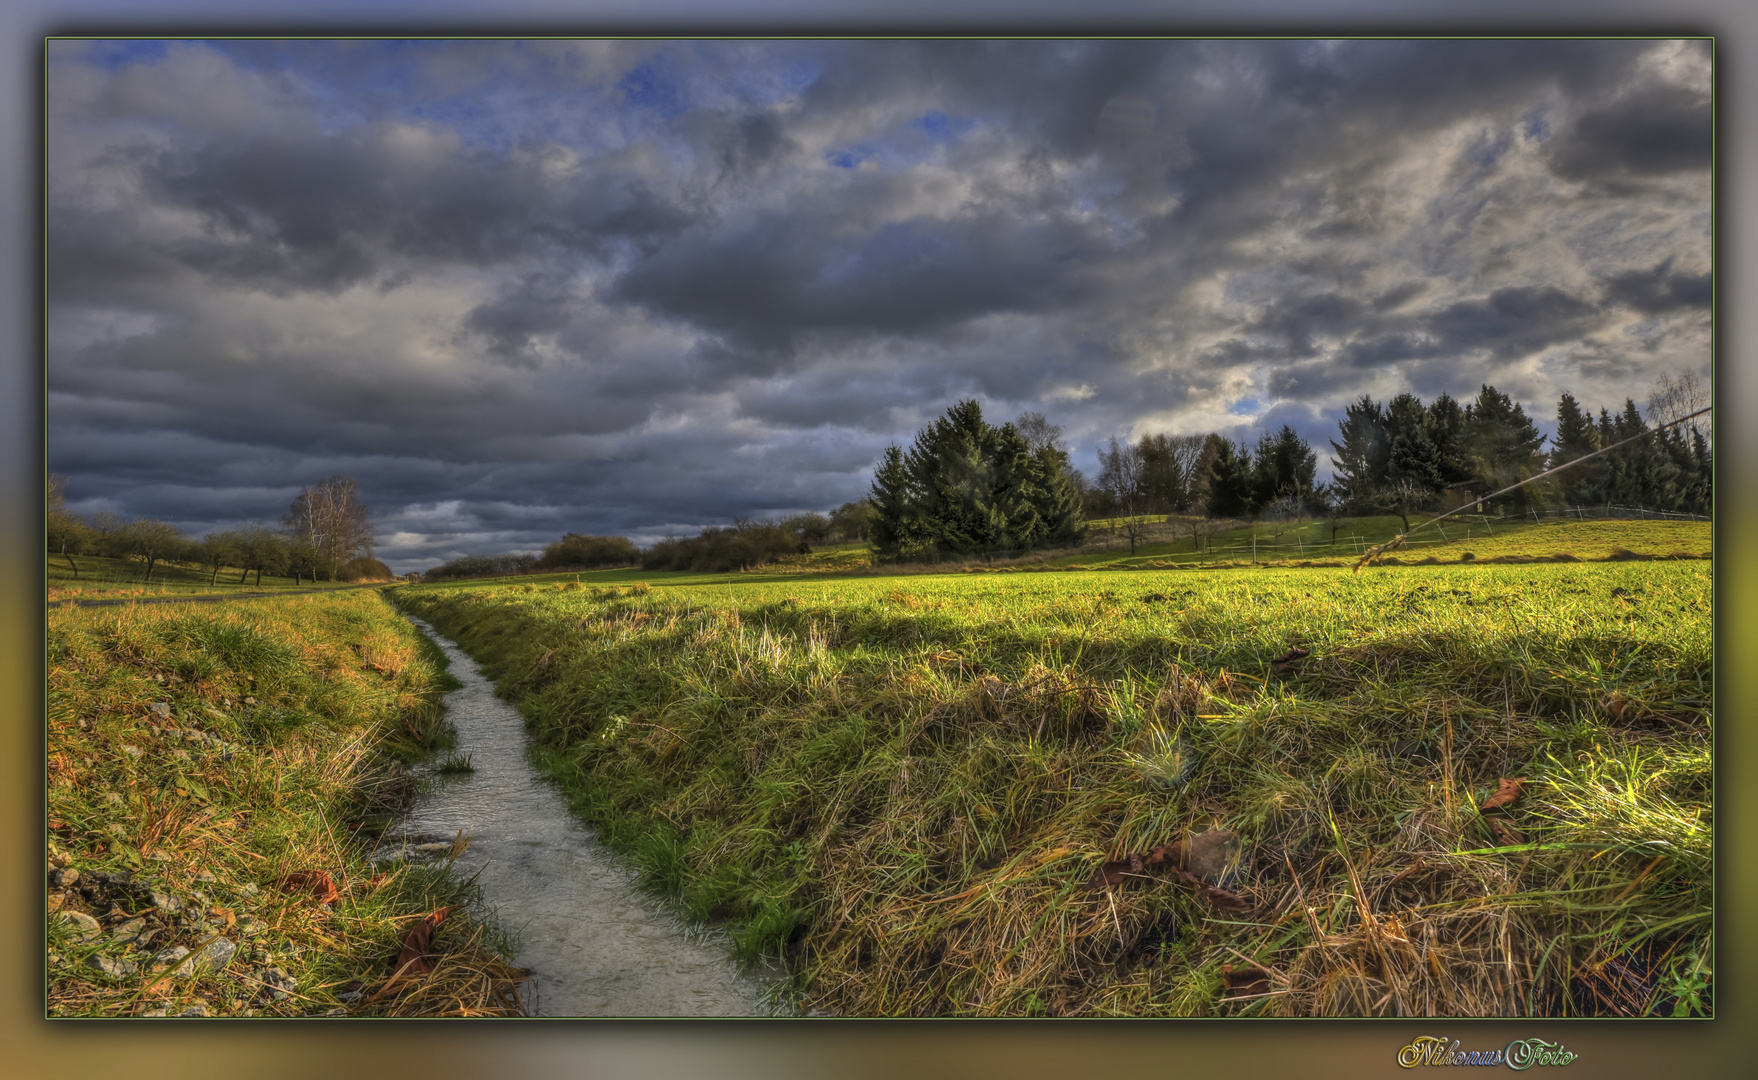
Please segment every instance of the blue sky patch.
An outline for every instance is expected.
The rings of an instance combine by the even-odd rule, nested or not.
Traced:
[[[826,152],[825,159],[831,166],[842,169],[854,169],[874,157],[874,149],[865,145],[854,146]]]

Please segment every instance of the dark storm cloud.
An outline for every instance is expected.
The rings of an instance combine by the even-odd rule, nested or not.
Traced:
[[[139,173],[151,192],[204,216],[206,235],[170,253],[195,270],[273,288],[340,290],[379,271],[419,263],[430,270],[436,263],[487,265],[525,256],[534,248],[552,245],[578,255],[597,256],[618,239],[642,245],[684,227],[690,215],[662,200],[637,178],[611,172],[563,187],[543,176],[546,163],[539,154],[496,160],[418,130],[379,126],[343,142],[315,133],[205,148],[189,159],[166,153],[138,163]]]
[[[1708,169],[1712,151],[1712,113],[1709,101],[1702,95],[1680,87],[1659,87],[1642,94],[1633,94],[1586,113],[1551,143],[1551,164],[1558,174],[1572,180],[1606,180],[1628,175],[1640,177]]]
[[[1608,300],[1648,314],[1657,314],[1681,308],[1708,308],[1713,297],[1711,275],[1673,272],[1671,259],[1667,259],[1648,271],[1635,270],[1612,276],[1605,283],[1605,295]]]
[[[844,244],[827,239],[825,223],[806,215],[769,214],[736,233],[711,235],[698,244],[685,240],[635,267],[619,280],[615,296],[721,334],[739,345],[790,352],[796,332],[828,329],[897,336],[930,332],[989,314],[1069,304],[1083,291],[1079,275],[1083,262],[1102,252],[1101,241],[1070,221],[1025,226],[1001,214],[983,214],[952,220],[915,219],[893,222]]]
[[[993,421],[1032,408],[1058,422],[1083,469],[1109,435],[1152,430],[1254,432],[1288,422],[1316,445],[1365,386],[1462,390],[1499,377],[1537,401],[1569,388],[1586,402],[1641,394],[1654,372],[1707,363],[1707,52],[1700,43],[1388,41],[631,42],[185,43],[108,59],[59,42],[49,52],[50,467],[72,474],[75,505],[220,523],[278,516],[297,486],[340,471],[359,477],[393,566],[409,570],[469,551],[533,550],[568,528],[654,537],[745,516],[828,508],[864,492],[872,460],[961,397],[978,397]]]

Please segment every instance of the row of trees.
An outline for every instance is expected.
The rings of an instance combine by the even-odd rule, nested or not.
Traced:
[[[640,559],[643,569],[724,572],[767,565],[792,555],[807,553],[820,544],[867,540],[878,514],[871,500],[864,499],[843,504],[829,515],[805,513],[778,520],[737,520],[730,526],[704,528],[696,537],[680,538],[669,536],[653,545]]]
[[[263,574],[306,580],[357,580],[391,577],[390,570],[374,557],[368,508],[360,501],[357,482],[341,475],[300,490],[282,519],[282,531],[257,522],[238,529],[210,533],[199,540],[186,536],[168,522],[152,519],[124,520],[112,512],[100,511],[88,521],[66,508],[66,478],[50,475],[47,494],[47,546],[50,553],[65,559],[78,577],[78,555],[128,559],[142,565],[145,583],[162,563],[207,569],[212,584],[226,567],[240,571],[240,583],[254,573],[259,584]]]
[[[985,423],[978,402],[966,399],[918,433],[908,453],[894,444],[885,451],[870,488],[874,515],[868,538],[880,557],[932,560],[944,555],[986,554],[1079,544],[1086,530],[1080,496],[1060,440],[1060,431],[1035,413],[997,427]]]
[[[1410,513],[1474,500],[1707,407],[1708,391],[1695,374],[1660,376],[1643,411],[1629,398],[1617,415],[1602,407],[1596,419],[1566,392],[1560,398],[1552,447],[1520,405],[1489,384],[1463,406],[1444,393],[1427,405],[1408,392],[1382,404],[1365,395],[1347,407],[1332,448],[1333,481],[1316,483],[1317,453],[1288,425],[1250,445],[1217,435],[1146,435],[1133,445],[1113,439],[1098,454],[1100,471],[1092,484],[1079,477],[1089,517],[1132,517],[1170,512],[1220,518],[1322,514],[1400,514],[1408,527]],[[1707,514],[1711,505],[1713,464],[1707,424],[1694,420],[1646,438],[1503,497],[1498,509],[1520,511],[1531,505],[1611,504]]]

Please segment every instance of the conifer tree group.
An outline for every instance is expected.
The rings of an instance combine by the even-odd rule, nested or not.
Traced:
[[[1034,450],[1013,422],[996,427],[985,422],[978,402],[966,399],[919,433],[907,453],[895,444],[887,449],[875,473],[870,494],[875,513],[869,539],[881,557],[932,559],[947,555],[992,554],[1078,544],[1086,533],[1080,498],[1069,475],[1066,453],[1050,441]]]
[[[1650,430],[1635,402],[1628,398],[1617,416],[1602,408],[1597,420],[1567,391],[1559,399],[1556,433],[1547,441],[1520,405],[1487,383],[1463,409],[1444,393],[1426,408],[1412,394],[1401,394],[1382,407],[1367,395],[1346,407],[1333,448],[1334,487],[1340,506],[1355,512],[1397,512],[1433,502],[1449,486],[1482,497]],[[1583,506],[1604,505],[1706,514],[1711,506],[1712,456],[1704,427],[1693,424],[1669,428],[1504,496],[1499,508],[1519,512],[1534,504]]]

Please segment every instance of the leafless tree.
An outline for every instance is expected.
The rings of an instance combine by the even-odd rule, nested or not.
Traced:
[[[1646,419],[1650,425],[1659,426],[1677,421],[1710,405],[1710,389],[1694,371],[1686,370],[1675,378],[1665,371],[1657,377],[1647,403]],[[1707,439],[1709,435],[1708,425],[1699,426],[1701,420],[1691,420],[1687,426],[1695,433],[1700,433]]]
[[[1061,427],[1050,423],[1042,412],[1029,411],[1021,414],[1014,422],[1014,426],[1026,443],[1030,451],[1034,454],[1047,447],[1066,452],[1067,447],[1063,444]]]
[[[308,547],[315,553],[318,566],[313,567],[314,574],[319,568],[333,577],[337,568],[356,556],[372,556],[374,544],[368,508],[360,501],[358,484],[353,478],[338,474],[310,487],[303,487],[282,520],[298,543]]]
[[[1139,447],[1112,437],[1107,448],[1098,452],[1101,468],[1099,484],[1112,498],[1121,517],[1119,526],[1129,542],[1131,556],[1135,554],[1138,540],[1145,530],[1145,525],[1141,520],[1142,498],[1143,460]]]

